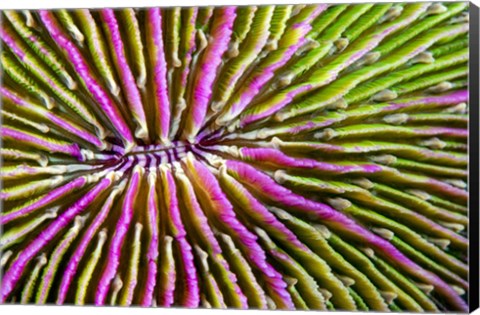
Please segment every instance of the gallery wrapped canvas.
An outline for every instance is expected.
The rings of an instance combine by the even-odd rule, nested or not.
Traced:
[[[97,305],[160,307],[423,312],[467,312],[478,305],[478,116],[478,91],[468,85],[478,81],[478,41],[478,8],[467,2],[401,3],[321,4],[37,10],[4,10],[1,14],[2,120],[1,133],[1,275],[0,302],[22,304]]]

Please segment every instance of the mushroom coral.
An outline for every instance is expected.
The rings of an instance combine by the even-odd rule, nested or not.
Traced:
[[[405,311],[421,312],[467,311],[468,275],[467,155],[468,129],[468,2],[430,3],[339,4],[148,8],[3,11],[1,33],[2,94],[1,201],[1,303],[125,305],[227,308]]]

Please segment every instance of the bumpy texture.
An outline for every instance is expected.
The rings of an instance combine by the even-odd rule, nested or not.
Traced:
[[[75,304],[345,310],[467,311],[467,270],[467,120],[468,3],[412,3],[404,4],[309,5],[36,11],[2,12],[2,146],[1,235],[1,302]]]

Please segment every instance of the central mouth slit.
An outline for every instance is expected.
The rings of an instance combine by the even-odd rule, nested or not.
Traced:
[[[161,144],[155,144],[143,146],[139,146],[135,147],[129,152],[123,155],[122,158],[136,162],[147,160],[157,160],[158,164],[168,163],[172,163],[181,159],[186,156],[188,152],[192,152],[195,145],[188,142],[178,141],[174,141],[167,145]]]

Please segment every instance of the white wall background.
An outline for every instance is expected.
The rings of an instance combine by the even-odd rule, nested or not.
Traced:
[[[347,3],[382,2],[405,2],[396,0],[371,1],[353,0],[326,0],[322,1],[316,0],[172,0],[168,1],[154,0],[70,0],[66,1],[44,0],[6,0],[0,0],[0,10],[5,9],[28,9],[51,8],[90,8],[113,7],[137,7],[160,6],[227,5],[270,4],[322,3]],[[143,308],[98,307],[58,306],[38,306],[0,305],[0,315],[21,315],[25,314],[34,315],[82,315],[91,312],[95,315],[110,315],[114,313],[116,315],[151,315],[160,313],[163,315],[281,315],[290,315],[307,314],[304,312],[283,311],[279,312],[252,310],[216,310],[198,309],[194,310],[180,309],[159,309],[151,308],[147,309]],[[339,315],[355,314],[364,315],[369,314],[364,312],[351,313],[345,312],[336,312],[332,314]],[[471,1],[478,6],[480,6],[480,0]],[[480,315],[480,309],[472,314]],[[374,313],[380,315],[389,313]],[[450,0],[441,0],[444,2]],[[409,2],[415,1],[405,0]]]

